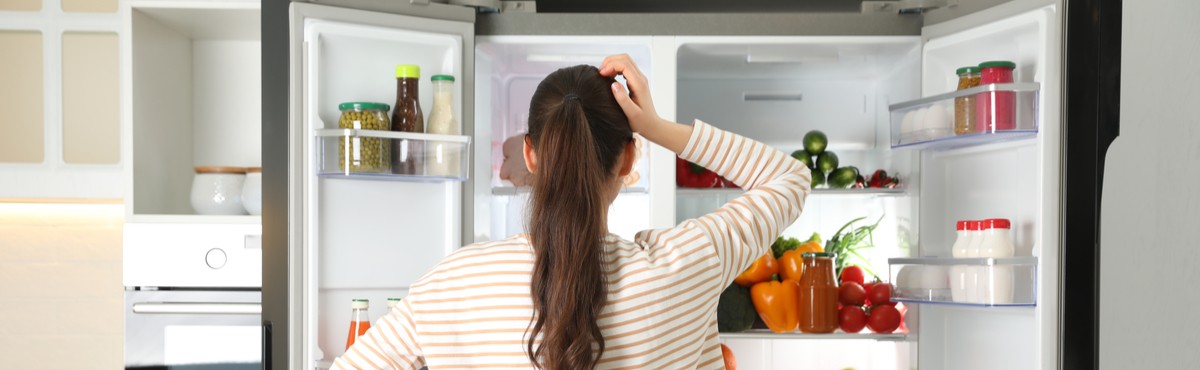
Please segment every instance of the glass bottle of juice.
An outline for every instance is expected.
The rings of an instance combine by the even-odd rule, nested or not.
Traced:
[[[351,319],[346,346],[347,350],[355,343],[357,338],[365,333],[371,326],[368,316],[367,311],[369,307],[369,301],[366,299],[353,299],[351,306]]]
[[[420,67],[416,65],[397,65],[396,69],[397,87],[397,96],[391,118],[392,131],[416,133],[425,133],[423,112],[420,106],[418,89],[420,74]],[[404,139],[392,139],[391,162],[393,174],[420,175],[422,171],[423,143],[420,141]]]
[[[802,254],[804,267],[800,282],[799,315],[800,313],[799,331],[807,333],[832,333],[838,326],[838,290],[834,274],[834,253],[817,253],[809,252]]]

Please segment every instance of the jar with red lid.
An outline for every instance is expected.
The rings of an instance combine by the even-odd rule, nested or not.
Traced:
[[[1015,91],[992,91],[978,94],[976,101],[976,122],[978,126],[977,131],[989,133],[997,131],[1016,129],[1015,116]],[[990,61],[979,64],[981,85],[1008,83],[1014,83],[1013,74],[1016,64],[1010,61]]]

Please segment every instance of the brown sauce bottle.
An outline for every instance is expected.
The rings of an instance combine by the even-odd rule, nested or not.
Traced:
[[[416,65],[397,65],[396,69],[397,87],[397,97],[391,117],[392,131],[419,133],[425,133],[423,113],[419,101],[418,87],[420,76],[420,68]],[[404,139],[392,139],[392,145],[391,156],[392,172],[396,174],[421,175],[423,171],[423,142]]]

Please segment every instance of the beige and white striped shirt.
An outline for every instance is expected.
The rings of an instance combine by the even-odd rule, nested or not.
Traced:
[[[610,234],[605,263],[609,288],[607,305],[598,321],[606,344],[598,369],[721,369],[724,365],[717,335],[716,310],[719,295],[741,271],[762,255],[782,230],[798,218],[810,187],[810,172],[803,164],[768,146],[697,121],[682,157],[725,176],[749,191],[714,212],[670,228],[640,231],[632,242]],[[430,369],[503,368],[531,368],[524,342],[533,314],[529,285],[534,256],[528,239],[521,234],[507,239],[465,246],[447,257],[413,285],[404,301],[379,321],[334,363],[333,369],[418,368],[427,365]]]

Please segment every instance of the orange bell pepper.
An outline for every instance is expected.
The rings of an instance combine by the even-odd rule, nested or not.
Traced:
[[[802,252],[798,250],[789,250],[780,257],[777,262],[780,279],[785,280],[793,280],[798,282],[800,280],[803,269],[803,263]]]
[[[760,282],[751,288],[751,296],[753,304],[757,312],[769,329],[776,333],[794,332],[798,327],[799,321],[799,283],[793,280]]]
[[[757,283],[770,280],[773,275],[778,273],[778,268],[776,262],[772,254],[768,249],[767,253],[754,262],[748,269],[735,278],[734,282],[740,286],[749,287]]]

